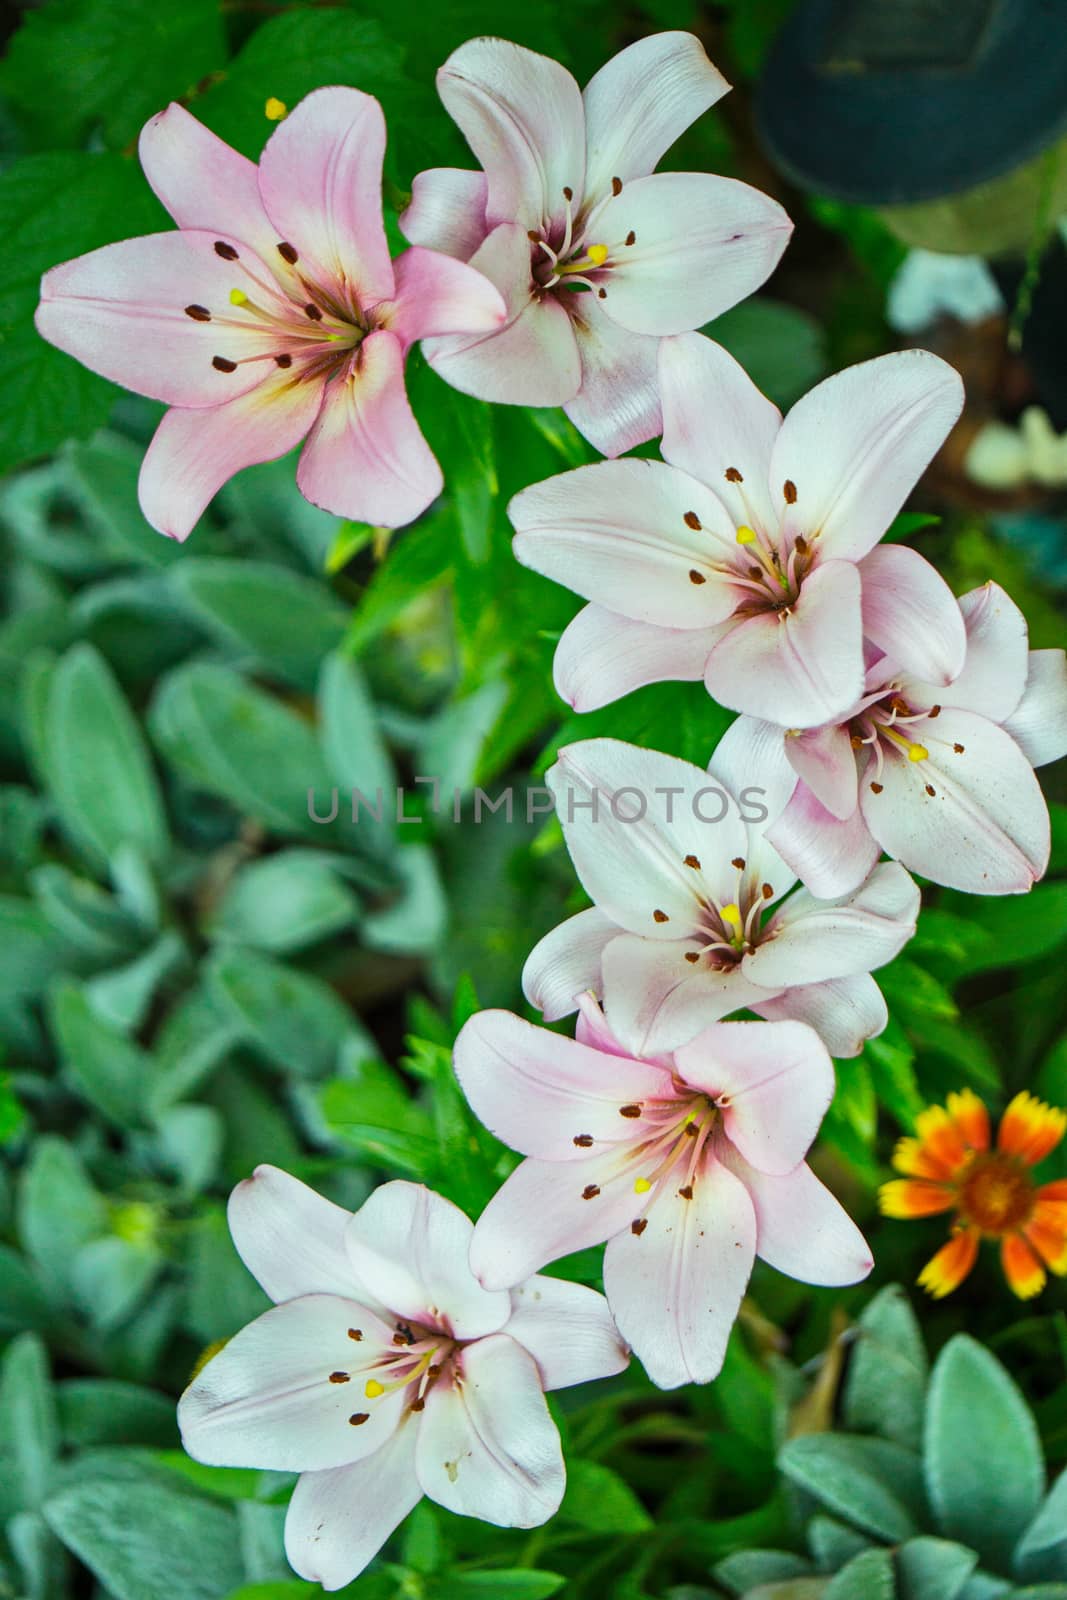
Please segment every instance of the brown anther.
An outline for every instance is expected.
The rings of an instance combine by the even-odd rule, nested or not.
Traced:
[[[764,899],[769,899],[773,897],[774,893],[773,887],[768,883],[764,882],[762,886],[762,892]]]
[[[702,524],[696,513],[692,511],[687,511],[683,517],[685,524],[691,529],[699,532],[702,528]]]
[[[350,1376],[347,1372],[335,1371],[329,1375],[329,1382],[333,1384],[340,1384],[350,1382]]]
[[[871,791],[875,794],[879,794],[883,792],[883,785],[876,782],[872,781],[870,785]]]
[[[693,1138],[697,1137],[699,1131],[697,1125],[693,1120],[685,1123],[683,1128],[684,1134],[688,1137]]]
[[[931,718],[937,718],[941,713],[942,708],[940,704],[936,704],[929,710],[928,715]]]
[[[762,569],[758,565],[753,565],[748,568],[748,575],[755,579],[761,579],[765,575]]]
[[[632,229],[627,235],[624,241],[625,246],[631,246],[635,244],[636,240],[636,234]]]
[[[361,1426],[369,1420],[369,1413],[353,1413],[349,1418],[349,1423],[354,1426]]]
[[[191,304],[185,307],[185,314],[195,321],[203,322],[207,322],[211,320],[211,312],[206,308],[198,304]]]
[[[740,483],[744,481],[741,472],[735,467],[730,466],[726,469],[724,475],[726,480],[732,483]]]
[[[691,1200],[693,1197],[693,1188],[691,1184],[686,1184],[679,1189],[678,1193],[680,1197],[686,1200]]]
[[[356,1342],[362,1341],[363,1337],[362,1330],[358,1329],[350,1328],[348,1330],[348,1337]]]
[[[276,364],[279,368],[286,369],[290,368],[292,364],[292,356],[286,352],[275,356],[274,359]]]
[[[745,858],[739,857],[732,858],[731,865],[739,871],[745,870],[746,863]]]
[[[392,1339],[392,1343],[397,1346],[406,1346],[412,1342],[410,1338],[402,1333],[396,1333]]]
[[[931,797],[935,797],[936,791],[932,785],[928,784],[925,787],[926,794]]]
[[[621,179],[616,176],[612,178],[611,183],[612,192],[614,196],[618,196],[622,191],[623,184]]]
[[[425,1400],[421,1398],[417,1398],[411,1402],[410,1410],[413,1412],[422,1412],[425,1408]]]
[[[629,1103],[620,1107],[620,1115],[631,1119],[640,1117],[642,1110],[640,1104],[634,1103]]]
[[[654,921],[660,925],[669,921],[669,915],[657,907],[652,913]]]
[[[797,499],[797,491],[795,483],[791,480],[787,479],[784,483],[783,488],[784,497],[787,504],[794,504]]]
[[[647,1226],[647,1219],[643,1218],[635,1219],[631,1224],[631,1231],[634,1236],[640,1236],[645,1230]]]
[[[214,244],[214,249],[217,255],[226,260],[233,260],[238,259],[238,252],[233,246],[223,241],[216,241]]]
[[[694,951],[687,951],[685,954],[685,959],[692,964],[696,964],[700,958],[699,953]]]
[[[441,1369],[441,1365],[437,1363],[433,1363],[427,1369],[427,1379],[434,1380],[440,1375]]]
[[[581,1197],[585,1200],[589,1200],[596,1197],[600,1194],[600,1187],[594,1184],[589,1184],[583,1189]]]
[[[535,230],[531,229],[527,231],[527,238],[533,243],[541,243],[541,235]]]
[[[699,858],[693,854],[689,854],[684,859],[684,865],[692,869],[699,870],[701,866]]]
[[[809,548],[807,540],[802,535],[798,535],[794,542],[795,549],[799,555],[803,556],[807,554]]]
[[[864,741],[862,737],[854,734],[850,738],[850,744],[852,748],[857,750],[863,747]]]
[[[593,1136],[586,1134],[581,1134],[574,1137],[572,1142],[576,1146],[582,1148],[588,1148],[592,1146],[594,1142]]]
[[[573,192],[572,188],[565,185],[562,191],[564,197],[569,203],[573,198]]]
[[[597,290],[598,298],[602,300],[606,299],[607,295],[607,291],[602,287]]]
[[[212,358],[212,365],[216,370],[227,373],[235,371],[237,366],[236,362],[221,356],[217,355]]]
[[[965,752],[965,748],[963,744],[956,742],[953,746],[954,752],[961,754]]]
[[[299,258],[297,250],[289,242],[278,242],[277,248],[278,252],[286,262],[292,265],[296,263]]]
[[[703,585],[706,581],[706,577],[696,569],[690,569],[688,576],[691,583],[695,585]]]
[[[305,312],[309,319],[320,322],[323,318],[323,314],[320,308],[312,303],[308,303],[304,307]]]

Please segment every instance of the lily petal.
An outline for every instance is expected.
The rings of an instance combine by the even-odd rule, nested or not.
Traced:
[[[355,299],[360,308],[394,296],[394,276],[382,217],[381,178],[386,136],[384,116],[378,100],[351,87],[324,87],[305,96],[268,139],[259,163],[259,185],[264,207],[283,240],[293,245],[319,282],[329,283],[340,294]]]
[[[797,602],[787,610],[759,612],[730,629],[709,655],[705,678],[709,693],[723,705],[786,727],[807,728],[833,720],[849,708],[861,694],[864,680],[860,578],[852,562],[834,560],[818,565],[804,581]]]
[[[413,246],[398,257],[394,264],[396,279],[395,296],[380,325],[387,327],[400,339],[405,350],[414,342],[431,335],[499,330],[506,321],[506,306],[498,290],[479,271],[438,251]]]
[[[903,545],[887,544],[872,549],[860,563],[864,636],[892,659],[905,664],[910,674],[930,682],[947,686],[962,671],[967,650],[967,636],[959,603],[937,570],[916,551]]]
[[[755,1211],[757,1232],[756,1252],[768,1265],[801,1282],[837,1287],[863,1281],[874,1265],[869,1245],[836,1199],[804,1163],[787,1176],[771,1176],[757,1171],[737,1151],[725,1149],[721,1159],[745,1186]]]
[[[566,1483],[560,1438],[548,1411],[534,1358],[519,1344],[503,1333],[474,1342],[456,1355],[463,1386],[440,1383],[430,1389],[417,1432],[416,1471],[421,1488],[432,1500],[454,1512],[506,1527],[531,1527],[543,1523],[558,1509]]]
[[[721,635],[721,627],[673,629],[624,617],[593,603],[583,608],[563,632],[554,656],[554,683],[558,695],[580,713],[599,708],[647,684],[664,681],[702,681],[709,652]]]
[[[582,374],[580,392],[564,406],[569,419],[603,456],[613,458],[653,438],[662,431],[658,373],[659,339],[622,330],[605,312],[594,295],[584,295],[571,312],[571,321],[579,352]]]
[[[856,758],[847,726],[842,724],[827,724],[820,728],[790,731],[784,738],[784,752],[791,767],[820,805],[837,820],[846,821],[856,812],[858,801],[858,780]]]
[[[670,1389],[688,1382],[707,1383],[718,1375],[753,1264],[757,1235],[755,1212],[744,1187],[719,1161],[708,1159],[691,1183],[691,1198],[683,1197],[673,1181],[655,1196],[644,1217],[647,1226],[638,1233],[626,1229],[609,1242],[604,1261],[605,1291],[617,1324],[655,1385]]]
[[[615,55],[592,78],[583,93],[588,145],[586,192],[595,196],[608,192],[614,177],[623,182],[652,173],[662,156],[697,118],[728,92],[730,85],[709,60],[700,41],[689,32],[663,31],[641,39]]]
[[[177,102],[172,102],[165,110],[150,118],[139,135],[138,155],[148,183],[180,228],[211,231],[226,239],[232,234],[256,251],[267,265],[274,264],[279,236],[264,210],[259,190],[256,164],[229,146]]]
[[[1061,649],[1044,649],[1030,652],[1026,686],[1021,701],[1004,725],[1034,767],[1045,765],[1067,754],[1067,657]]]
[[[287,1173],[271,1165],[259,1165],[252,1176],[236,1185],[228,1202],[228,1222],[233,1241],[241,1259],[271,1299],[278,1302],[316,1293],[352,1297],[355,1287],[345,1245],[345,1230],[351,1214]]]
[[[812,894],[827,901],[849,893],[863,884],[881,853],[881,847],[871,834],[861,809],[857,808],[847,820],[841,820],[831,814],[804,783],[800,783],[786,809],[769,831],[772,842]]]
[[[876,1037],[883,1032],[888,1023],[888,1010],[884,998],[875,981],[869,974],[863,974],[790,988],[777,998],[755,1003],[751,1008],[767,1021],[795,1020],[813,1027],[835,1059],[848,1059],[859,1055],[868,1039]]]
[[[610,271],[605,274],[603,307],[612,319],[631,332],[664,336],[684,333],[714,319],[758,289],[776,267],[792,232],[792,223],[778,203],[749,185],[721,176],[670,172],[634,179],[600,211],[594,228],[610,247]],[[636,241],[629,247],[623,242],[633,233]]]
[[[632,619],[675,628],[708,628],[733,613],[743,592],[720,573],[715,562],[734,552],[734,531],[725,512],[713,494],[689,476],[660,462],[632,458],[577,468],[522,490],[510,503],[507,511],[517,533],[512,546],[520,562],[614,612]]]
[[[344,1588],[362,1572],[398,1525],[423,1497],[415,1472],[416,1425],[412,1419],[401,1422],[390,1439],[367,1458],[347,1466],[301,1474],[290,1500],[285,1523],[285,1547],[287,1559],[299,1576],[330,1591]]]
[[[645,1056],[675,1050],[699,1033],[702,1028],[740,1009],[750,1008],[778,993],[777,988],[757,984],[747,979],[740,964],[721,969],[712,967],[704,956],[696,964],[687,960],[687,949],[695,954],[700,947],[676,940],[670,944],[623,934],[608,945],[603,958],[604,998],[612,1029],[636,1055]]]
[[[512,1290],[513,1313],[504,1331],[534,1356],[545,1391],[560,1389],[614,1375],[624,1370],[629,1362],[629,1352],[613,1322],[605,1297],[582,1285],[538,1274]]]
[[[138,483],[139,502],[146,520],[164,535],[184,542],[217,491],[240,469],[284,456],[308,434],[320,410],[324,386],[321,380],[294,381],[290,373],[278,371],[248,393],[215,408],[170,409],[162,419],[143,460]]]
[[[804,887],[796,891],[775,913],[765,931],[765,941],[743,958],[742,971],[751,981],[765,983],[770,988],[819,982],[869,972],[893,960],[914,933],[920,898],[917,886],[898,862],[880,864],[858,891],[830,902],[817,901]]]
[[[792,481],[797,495],[783,524],[794,533],[817,538],[821,558],[857,561],[876,545],[958,418],[963,404],[963,386],[957,371],[930,352],[913,350],[889,354],[851,367],[824,380],[799,401],[786,418],[773,452],[770,471],[772,486]]]
[[[743,875],[731,898],[751,900],[761,893],[768,907],[792,887],[796,878],[769,840],[769,826],[784,810],[796,785],[796,776],[786,757],[782,729],[752,717],[738,717],[723,734],[708,765],[709,775],[736,797],[746,822],[747,838]]]
[[[928,707],[937,702],[972,712],[1001,723],[1018,708],[1027,682],[1029,649],[1027,623],[1020,609],[998,584],[990,582],[962,596],[958,603],[965,624],[967,645],[963,669],[943,691],[935,682],[925,693],[909,682],[906,686],[911,703]]]
[[[444,487],[441,471],[418,426],[407,399],[404,385],[402,345],[393,333],[382,330],[368,336],[353,357],[349,370],[332,382],[300,458],[297,473],[297,485],[308,500],[336,515],[381,526],[398,527],[415,520],[432,502]]]
[[[603,912],[594,906],[568,919],[541,939],[528,957],[522,973],[523,992],[530,1004],[542,1012],[546,1021],[552,1022],[570,1014],[577,1008],[579,995],[590,989],[599,991],[601,963],[604,948],[618,933],[617,925]]]
[[[410,243],[440,251],[461,261],[468,261],[485,239],[487,228],[485,217],[487,197],[487,181],[484,172],[450,168],[439,168],[422,171],[413,180],[410,203],[398,219],[400,230]]]
[[[518,221],[524,229],[539,229],[546,221],[562,225],[566,210],[564,188],[571,189],[575,209],[581,204],[585,172],[585,137],[584,114],[579,87],[569,72],[554,60],[501,39],[475,37],[454,51],[437,74],[437,88],[446,109],[458,125],[487,176],[487,224]]]

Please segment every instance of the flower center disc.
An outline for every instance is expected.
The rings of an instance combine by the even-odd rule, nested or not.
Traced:
[[[998,1235],[1014,1230],[1027,1220],[1032,1210],[1033,1190],[1030,1182],[1014,1161],[1002,1154],[993,1153],[977,1157],[963,1181],[960,1194],[960,1207],[970,1220],[986,1233]]]

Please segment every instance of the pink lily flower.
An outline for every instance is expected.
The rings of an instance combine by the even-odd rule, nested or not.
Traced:
[[[505,1285],[541,1264],[606,1240],[604,1282],[610,1313],[654,1383],[665,1389],[715,1378],[756,1257],[806,1283],[840,1286],[864,1279],[873,1264],[869,1247],[837,1201],[803,1162],[834,1092],[833,1065],[813,1029],[795,1022],[715,1022],[684,1047],[652,1060],[635,1059],[619,1045],[591,997],[584,997],[575,1041],[498,1010],[471,1017],[456,1041],[454,1067],[475,1114],[504,1142],[527,1157],[489,1203],[474,1229],[470,1265],[487,1288]]]
[[[45,273],[36,320],[41,335],[103,376],[170,406],[145,456],[138,489],[145,518],[164,535],[184,541],[219,487],[243,467],[280,457],[306,437],[296,478],[304,497],[339,516],[395,527],[415,519],[442,489],[442,474],[409,409],[402,370],[409,345],[431,333],[491,330],[506,313],[497,291],[476,270],[431,251],[412,248],[391,262],[383,225],[380,190],[386,127],[378,101],[354,89],[329,87],[308,95],[270,136],[257,168],[175,103],[152,119],[142,132],[139,149],[144,174],[180,229],[108,245]]]
[[[699,334],[664,341],[659,366],[664,412],[663,463],[635,458],[574,469],[518,493],[509,507],[517,559],[591,601],[566,630],[556,651],[555,678],[559,694],[579,711],[599,707],[643,684],[667,679],[702,680],[722,705],[789,727],[815,727],[845,712],[864,691],[864,635],[890,654],[901,639],[919,636],[925,646],[921,670],[932,681],[947,682],[960,670],[964,642],[960,628],[926,636],[922,625],[947,589],[937,574],[916,552],[895,547],[892,556],[874,548],[960,413],[964,393],[958,374],[941,359],[920,350],[890,354],[837,373],[801,399],[785,420],[726,351]]]
[[[1048,810],[1033,769],[1067,753],[1067,657],[1062,649],[1029,650],[1026,619],[1005,592],[992,581],[960,598],[944,600],[945,617],[918,617],[916,635],[898,638],[892,655],[878,655],[868,669],[863,694],[842,718],[816,729],[784,732],[756,723],[749,737],[779,741],[798,781],[785,808],[767,836],[812,892],[825,897],[848,893],[861,883],[883,850],[932,882],[976,894],[1024,893],[1045,873],[1051,849]],[[948,683],[925,681],[931,631],[947,638],[953,626],[964,632],[966,650],[961,669]],[[908,553],[891,546],[879,553],[888,563]]]
[[[612,1031],[634,1055],[678,1048],[711,1023],[743,1008],[773,1020],[792,1019],[812,1025],[835,1056],[852,1056],[887,1024],[887,1007],[870,972],[894,958],[914,932],[920,892],[903,868],[892,862],[877,867],[859,890],[824,902],[802,888],[791,893],[798,879],[767,839],[766,819],[779,814],[796,781],[777,733],[739,720],[722,739],[707,772],[687,762],[605,738],[567,745],[547,777],[575,870],[594,905],[548,933],[533,950],[522,973],[525,996],[550,1022],[572,1012],[586,989],[601,995]]]
[[[451,1511],[505,1526],[536,1526],[555,1513],[566,1481],[559,1438],[543,1393],[620,1372],[629,1360],[600,1295],[579,1285],[543,1277],[491,1292],[480,1286],[467,1264],[473,1225],[457,1207],[419,1184],[390,1181],[351,1215],[279,1169],[263,1166],[232,1192],[229,1226],[240,1255],[276,1306],[237,1334],[196,1376],[180,1400],[178,1417],[186,1450],[200,1462],[300,1473],[284,1525],[287,1557],[299,1575],[332,1591],[352,1582],[424,1494]]]
[[[424,349],[430,362],[455,388],[487,400],[535,406],[564,406],[573,423],[604,455],[615,456],[662,431],[656,364],[660,338],[699,327],[755,291],[774,270],[793,226],[779,204],[740,181],[705,174],[653,173],[674,140],[729,89],[693,34],[667,31],[638,41],[617,55],[596,74],[583,92],[560,63],[501,39],[473,38],[454,52],[437,75],[439,94],[484,170],[433,169],[418,176],[400,226],[408,239],[470,262],[495,283],[508,303],[508,323],[499,331],[431,340]]]

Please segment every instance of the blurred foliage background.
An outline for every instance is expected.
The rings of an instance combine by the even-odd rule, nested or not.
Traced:
[[[43,269],[113,239],[169,225],[136,165],[141,123],[173,97],[253,158],[269,133],[263,103],[341,81],[381,97],[390,127],[386,194],[392,221],[420,167],[468,161],[432,83],[447,52],[475,32],[497,32],[562,59],[582,81],[630,39],[662,27],[693,27],[736,89],[674,148],[666,165],[738,175],[781,197],[799,226],[780,270],[764,292],[710,328],[782,406],[833,369],[903,342],[886,321],[886,291],[907,252],[875,212],[798,192],[771,167],[753,131],[753,86],[791,0],[615,4],[599,0],[363,0],[357,7],[248,0],[48,0],[15,18],[0,81],[5,269],[0,294],[3,621],[0,625],[0,1156],[0,1595],[6,1600],[294,1600],[318,1591],[287,1573],[280,1536],[290,1478],[197,1467],[179,1453],[172,1406],[198,1358],[267,1304],[229,1245],[226,1192],[260,1160],[283,1166],[352,1208],[386,1175],[423,1178],[475,1215],[514,1160],[471,1120],[450,1069],[453,1032],[479,1003],[522,1008],[518,973],[535,938],[582,904],[557,827],[525,804],[559,743],[603,731],[705,763],[729,719],[697,685],[662,685],[578,719],[552,693],[551,653],[578,602],[513,561],[505,505],[517,488],[593,457],[561,414],[488,407],[451,392],[413,356],[412,402],[447,472],[447,493],[418,524],[391,538],[320,514],[297,496],[290,461],[242,473],[220,496],[183,551],[150,531],[136,505],[136,470],[160,408],[124,395],[36,338],[30,321]],[[1013,1302],[990,1255],[952,1300],[934,1305],[910,1287],[944,1228],[879,1220],[874,1196],[893,1144],[924,1104],[968,1083],[996,1110],[1020,1087],[1067,1105],[1067,812],[1063,771],[1045,771],[1056,837],[1050,877],[1025,899],[980,900],[927,889],[918,937],[880,978],[893,1014],[888,1031],[840,1069],[815,1164],[870,1236],[878,1262],[872,1282],[848,1293],[812,1290],[759,1267],[718,1383],[663,1396],[639,1372],[552,1399],[567,1441],[570,1485],[560,1517],[529,1535],[450,1518],[424,1503],[350,1592],[361,1600],[709,1599],[737,1593],[758,1600],[986,1600],[1067,1596],[1067,1490],[1040,1513],[1042,1491],[1067,1460],[1067,1288],[1057,1281],[1030,1305]],[[959,593],[993,577],[1022,605],[1036,646],[1062,643],[1067,534],[1062,495],[976,489],[950,446],[895,529],[933,559]],[[945,318],[925,338],[965,370],[977,410],[1014,416],[1028,396],[989,398],[990,351],[1006,350],[1012,306],[976,327]],[[1040,282],[1047,229],[1037,216],[1031,259],[1008,264],[1017,281]],[[514,792],[514,810],[474,814],[477,789]],[[355,788],[387,795],[380,823],[348,805]],[[597,1283],[597,1251],[553,1270]],[[1062,1154],[1041,1175],[1067,1176]]]

